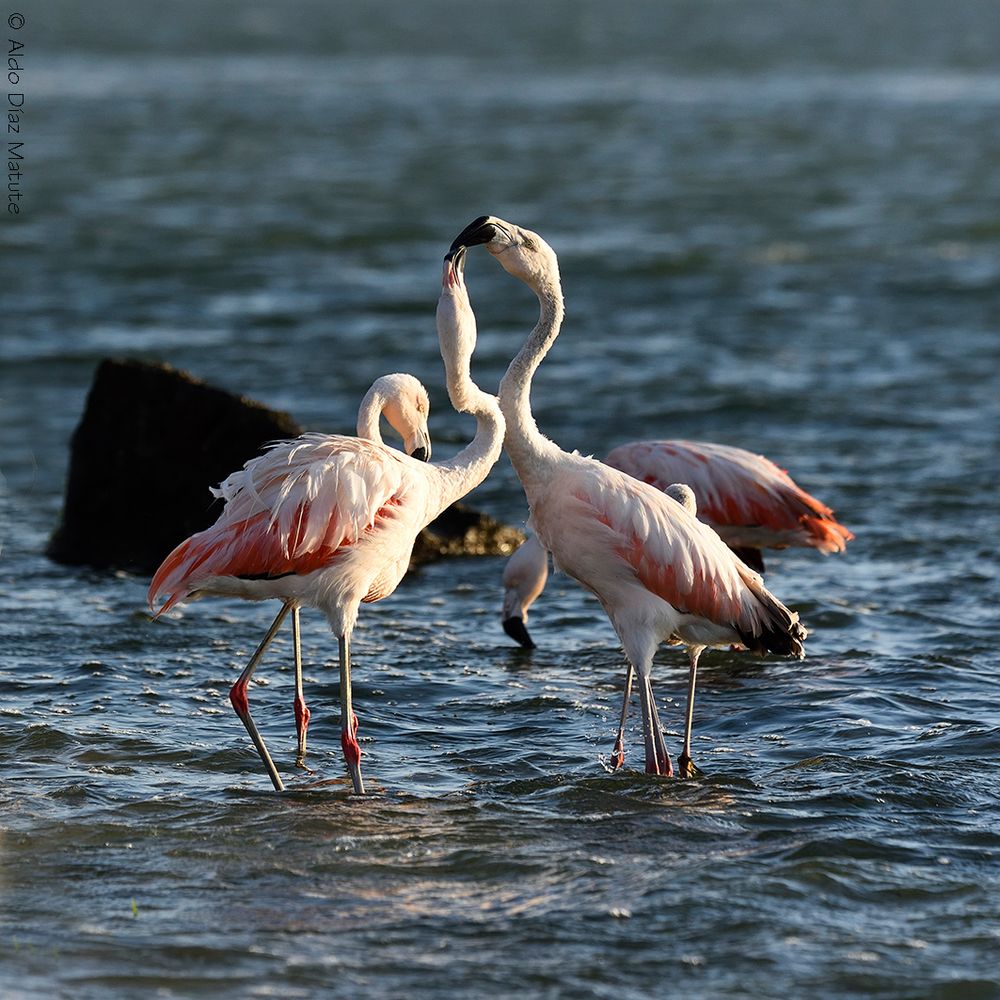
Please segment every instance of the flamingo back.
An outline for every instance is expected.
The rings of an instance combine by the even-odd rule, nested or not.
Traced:
[[[420,464],[379,443],[337,435],[307,434],[291,441],[276,442],[267,452],[228,477],[213,493],[226,503],[215,525],[188,538],[168,555],[153,578],[147,595],[151,606],[166,595],[160,614],[219,576],[255,579],[308,574],[329,564],[340,550],[353,544],[391,517],[422,482],[408,463]]]
[[[799,487],[786,472],[765,457],[739,448],[712,443],[680,440],[637,441],[615,448],[606,458],[607,464],[661,490],[676,482],[688,484],[697,496],[700,517],[720,533],[727,543],[737,546],[771,547],[804,546],[828,553],[843,551],[854,535],[836,520],[832,509]]]

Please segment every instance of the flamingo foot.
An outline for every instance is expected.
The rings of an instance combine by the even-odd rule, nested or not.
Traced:
[[[682,753],[678,759],[678,776],[687,779],[693,778],[704,773],[700,768],[695,765],[692,758],[687,753]]]
[[[620,736],[616,741],[611,755],[610,762],[612,770],[616,771],[622,768],[624,764],[624,752],[623,741]]]

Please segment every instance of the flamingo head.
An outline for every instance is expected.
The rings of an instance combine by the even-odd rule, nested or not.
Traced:
[[[450,254],[463,248],[482,244],[500,263],[508,273],[536,289],[553,274],[558,274],[558,265],[555,253],[538,234],[491,216],[482,216],[470,223],[452,243]]]
[[[693,516],[697,514],[697,502],[695,493],[688,484],[679,483],[675,483],[664,488],[663,492],[676,501],[683,507]]]
[[[502,624],[505,632],[522,646],[529,649],[536,647],[528,632],[525,624],[528,617],[528,610],[544,589],[548,573],[548,553],[534,535],[529,535],[508,561],[503,572],[502,580],[504,588],[502,615]]]
[[[406,373],[398,373],[381,377],[375,385],[381,384],[384,400],[382,414],[390,425],[402,437],[405,453],[421,461],[431,461],[431,443],[428,426],[430,404],[426,389],[418,379]]]
[[[466,247],[462,245],[453,245],[444,258],[445,262],[442,277],[442,288],[444,293],[450,292],[455,295],[464,294],[467,298],[467,292],[464,287],[464,271]]]

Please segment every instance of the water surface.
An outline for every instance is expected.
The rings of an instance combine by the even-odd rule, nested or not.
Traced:
[[[518,5],[513,17],[445,5],[379,5],[369,18],[316,6],[238,5],[226,20],[132,4],[101,25],[70,3],[26,14],[31,45],[28,210],[3,230],[4,277],[0,713],[0,890],[5,997],[373,996],[831,996],[1000,997],[1000,812],[997,611],[1000,227],[998,23],[989,4],[811,6],[757,1],[738,5]],[[268,608],[206,600],[154,624],[144,610],[145,579],[54,566],[41,555],[60,506],[68,442],[97,362],[108,355],[162,359],[286,410],[313,429],[349,431],[363,389],[384,370],[411,370],[431,389],[436,456],[452,453],[473,430],[447,406],[433,323],[441,257],[456,232],[484,212],[539,230],[559,252],[568,304],[565,330],[537,376],[532,402],[541,428],[565,447],[599,455],[627,439],[674,436],[723,441],[766,453],[835,508],[858,537],[842,558],[789,552],[770,558],[770,585],[812,628],[804,663],[705,655],[694,736],[703,778],[683,783],[642,776],[637,711],[625,773],[606,773],[624,671],[614,635],[597,604],[559,576],[531,618],[539,650],[514,650],[499,628],[499,559],[451,561],[415,573],[389,601],[364,608],[355,641],[356,696],[371,798],[350,798],[339,755],[335,644],[318,614],[304,615],[313,775],[295,774],[290,638],[280,637],[250,697],[290,791],[274,795],[225,696],[268,621]],[[467,276],[482,330],[474,374],[492,388],[536,318],[536,304],[483,254],[470,252]],[[685,659],[664,648],[654,674],[672,749],[679,750]],[[505,458],[472,500],[495,515],[519,524],[524,501]]]

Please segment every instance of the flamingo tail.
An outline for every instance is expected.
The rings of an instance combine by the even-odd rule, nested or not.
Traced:
[[[165,559],[154,575],[147,593],[148,604],[152,610],[157,601],[166,595],[167,599],[154,613],[155,619],[183,600],[196,590],[205,577],[213,575],[212,569],[205,568],[205,564],[220,554],[231,540],[228,533],[220,535],[201,532],[190,537],[176,547]],[[204,570],[195,580],[198,569]]]
[[[811,546],[826,554],[845,551],[846,543],[856,537],[850,530],[835,520],[832,516],[824,517],[814,517],[806,516],[801,519],[801,524],[808,534]]]
[[[760,606],[759,626],[755,629],[736,626],[742,642],[748,650],[762,656],[769,652],[799,659],[804,657],[804,642],[809,633],[800,621],[798,613],[787,608],[765,588],[759,576],[741,568],[740,572],[743,579],[753,592]]]
[[[174,549],[163,561],[151,581],[147,594],[147,599],[150,609],[154,611],[155,619],[170,609],[187,595],[188,591],[180,585],[185,575],[183,568],[190,558],[193,538],[189,538]],[[167,596],[166,602],[156,610],[155,605],[163,596]]]

